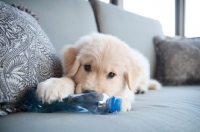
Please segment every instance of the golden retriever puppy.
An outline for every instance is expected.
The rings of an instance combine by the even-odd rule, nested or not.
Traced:
[[[85,90],[94,90],[98,92],[104,92],[110,96],[114,96],[118,97],[122,99],[122,111],[129,111],[131,108],[131,103],[134,99],[134,93],[138,90],[144,92],[148,91],[148,89],[158,89],[161,87],[160,83],[155,80],[150,79],[150,65],[148,61],[141,53],[136,50],[129,47],[126,43],[115,37],[110,35],[106,35],[97,33],[93,33],[93,34],[83,37],[74,44],[76,45],[69,45],[64,48],[63,55],[63,59],[64,77],[60,78],[51,78],[46,81],[39,84],[37,92],[38,97],[42,99],[43,102],[50,102],[56,100],[61,100],[66,97],[70,94],[77,93],[81,93]]]

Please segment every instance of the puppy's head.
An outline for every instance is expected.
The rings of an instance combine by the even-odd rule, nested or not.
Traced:
[[[135,90],[134,86],[135,80],[134,80],[138,73],[139,68],[136,63],[132,54],[131,50],[124,42],[120,40],[115,37],[109,35],[97,34],[96,33],[82,38],[74,45],[67,46],[64,50],[63,55],[63,67],[65,72],[65,76],[70,77],[74,80],[76,84],[75,93],[80,93],[87,89],[106,93],[111,96],[116,95],[124,91],[127,85],[132,91]]]

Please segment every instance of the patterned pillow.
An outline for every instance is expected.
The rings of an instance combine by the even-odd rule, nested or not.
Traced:
[[[62,77],[62,68],[61,63],[59,59],[56,54],[56,52],[47,36],[46,36],[44,32],[38,24],[36,20],[29,14],[9,5],[1,1],[0,2],[0,103],[6,102],[13,103],[17,102],[23,95],[26,91],[35,88],[39,82],[43,81],[51,77]]]
[[[169,39],[162,39],[158,37],[154,37],[154,41],[156,53],[156,78],[164,85],[195,85],[200,84],[200,38],[193,38]]]

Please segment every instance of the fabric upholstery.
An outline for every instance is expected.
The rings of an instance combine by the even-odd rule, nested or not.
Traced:
[[[37,87],[37,84],[51,77],[62,77],[62,69],[60,60],[56,54],[56,52],[49,39],[33,17],[29,14],[9,5],[1,1],[0,2],[0,47],[1,45],[0,52],[0,103],[5,102],[14,103],[19,100],[19,99],[26,91]]]
[[[80,0],[29,0],[2,0],[9,4],[13,3],[17,5],[22,5],[27,7],[38,16],[40,25],[46,33],[52,43],[60,56],[61,58],[61,52],[64,45],[70,44],[74,44],[77,39],[84,35],[88,34],[92,32],[98,32],[97,29],[94,14],[92,10],[92,8],[89,2],[90,1]]]
[[[199,70],[200,64],[200,39],[195,38],[193,39],[188,39],[184,38],[180,39],[162,39],[158,36],[154,38],[154,41],[157,60],[156,71],[156,78],[164,85],[195,85],[200,84],[200,68]]]
[[[155,55],[153,41],[153,37],[157,35],[159,35],[164,38],[164,37],[160,23],[158,21],[148,18],[140,16],[136,14],[125,11],[122,9],[116,6],[109,4],[104,3],[98,0],[95,0],[94,5],[96,18],[99,30],[101,33],[110,34],[116,36],[131,46],[131,47],[136,49],[143,53],[149,60],[151,65],[151,76],[153,76],[155,67]]]
[[[105,115],[80,114],[70,113],[53,113],[49,114],[33,113],[19,113],[13,114],[0,118],[0,132],[26,132],[27,130],[30,132],[53,132],[57,131],[62,132],[68,131],[67,132],[91,131],[100,132],[106,131],[113,132],[124,132],[122,131],[131,132],[148,132],[152,131],[156,132],[199,132],[200,121],[200,104],[199,100],[200,96],[200,90],[199,86],[184,87],[180,88],[174,87],[164,87],[163,89],[155,91],[150,91],[146,94],[136,95],[136,101],[132,104],[133,108],[131,111],[124,113],[123,112]]]

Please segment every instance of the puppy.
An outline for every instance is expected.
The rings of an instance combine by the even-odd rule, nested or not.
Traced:
[[[60,78],[51,78],[43,82],[38,85],[37,94],[40,99],[44,102],[49,102],[56,100],[61,100],[66,97],[70,94],[77,93],[81,93],[85,90],[94,90],[98,92],[104,92],[110,96],[114,96],[118,97],[122,99],[122,111],[129,111],[131,108],[131,103],[134,99],[134,92],[139,91],[146,92],[150,89],[159,89],[161,86],[161,84],[155,80],[150,79],[150,65],[148,61],[141,53],[136,50],[129,47],[126,43],[115,37],[110,35],[107,35],[96,33],[91,34],[91,35],[83,37],[74,44],[76,45],[69,45],[64,48],[63,55],[63,59],[64,77]]]

